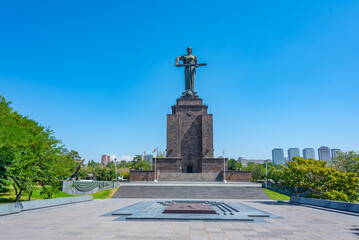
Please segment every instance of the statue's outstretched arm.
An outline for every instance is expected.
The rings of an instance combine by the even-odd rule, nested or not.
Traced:
[[[176,60],[175,65],[178,65],[179,64],[179,60],[183,60],[183,56],[179,56],[175,58],[177,59]]]
[[[194,61],[196,65],[198,64],[198,61],[196,56],[195,55]],[[196,66],[196,67],[197,67],[197,66]]]

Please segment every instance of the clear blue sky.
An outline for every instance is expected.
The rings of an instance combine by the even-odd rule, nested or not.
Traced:
[[[173,67],[175,57],[186,53],[186,47],[190,45],[200,61],[208,63],[207,67],[199,68],[196,77],[196,90],[214,115],[214,141],[215,155],[220,156],[224,147],[228,157],[271,158],[271,148],[308,147],[318,148],[323,145],[348,150],[359,150],[359,1],[318,1],[85,1],[23,1],[3,0],[0,4],[0,94],[13,103],[15,109],[55,131],[55,135],[70,149],[78,150],[82,156],[99,161],[102,154],[128,156],[152,151],[155,147],[166,148],[166,114],[184,89],[183,71]]]

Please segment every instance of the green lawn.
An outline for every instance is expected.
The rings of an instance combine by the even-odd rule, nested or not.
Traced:
[[[92,194],[93,195],[93,199],[102,199],[111,198],[116,191],[117,191],[119,187],[113,189],[111,189],[100,191],[96,193]]]
[[[12,188],[1,191],[0,192],[0,203],[9,203],[14,202],[16,197],[15,192],[16,191]],[[118,188],[114,188],[116,189],[111,189],[105,190],[92,194],[93,195],[93,199],[102,199],[111,198],[113,194],[117,191]],[[39,186],[32,194],[31,200],[36,200],[49,199],[45,196],[42,196],[40,193],[41,188]],[[54,195],[53,198],[67,197],[78,196],[76,195],[70,195],[61,191],[60,191]],[[23,193],[21,197],[20,201],[27,201],[28,199],[29,194],[27,193]]]
[[[270,199],[280,201],[289,201],[290,199],[290,197],[286,195],[278,193],[268,189],[263,188],[264,192],[267,194]]]
[[[0,191],[0,203],[7,203],[14,202],[16,197],[15,192],[15,191],[12,187],[9,189],[7,189],[3,191]],[[40,193],[41,188],[39,186],[32,194],[31,200],[37,200],[48,199],[48,197],[46,196],[42,196]],[[52,198],[69,197],[73,196],[75,195],[70,195],[61,191],[57,192]],[[29,194],[27,193],[23,193],[21,197],[20,201],[27,201],[28,199]]]

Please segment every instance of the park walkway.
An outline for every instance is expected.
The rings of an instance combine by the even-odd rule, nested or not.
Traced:
[[[239,201],[242,203],[273,214],[281,218],[266,219],[267,223],[215,222],[204,222],[200,221],[190,222],[150,222],[116,221],[117,217],[109,214],[111,212],[138,202],[145,199],[108,199],[104,200],[95,200],[88,202],[25,212],[0,217],[0,239],[130,239],[217,239],[221,240],[228,239],[331,239],[342,239],[346,240],[359,239],[359,217],[357,216],[301,206],[278,203],[274,201]]]

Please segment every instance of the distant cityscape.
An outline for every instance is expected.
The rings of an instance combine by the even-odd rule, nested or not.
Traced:
[[[243,157],[238,157],[237,161],[241,163],[243,167],[247,167],[249,163],[262,164],[266,162],[275,164],[279,164],[283,165],[293,159],[293,157],[297,157],[297,156],[301,157],[300,150],[299,148],[289,148],[287,151],[287,157],[284,156],[284,152],[283,148],[274,148],[272,151],[272,159],[246,159]],[[331,162],[333,158],[337,156],[338,152],[341,152],[341,149],[334,148],[332,149],[323,145],[322,147],[318,148],[318,156],[319,160]],[[305,159],[310,159],[308,158],[316,159],[315,148],[304,148],[302,152],[302,157]],[[110,155],[101,155],[101,162],[104,166],[109,162],[113,161]],[[143,160],[148,162],[152,162],[154,155],[150,154],[143,154],[139,155]],[[119,160],[118,164],[121,162]]]
[[[262,164],[266,162],[275,164],[279,164],[283,165],[291,160],[295,157],[297,156],[301,157],[300,150],[299,148],[289,148],[287,151],[287,157],[285,157],[283,148],[274,148],[272,151],[272,159],[246,159],[242,157],[239,157],[238,160],[242,165],[244,167],[248,166],[249,163]],[[338,152],[341,152],[341,149],[336,148],[330,149],[329,147],[323,146],[319,148],[318,149],[318,156],[319,160],[331,162],[333,158],[335,158],[338,154]],[[302,152],[302,157],[305,159],[310,159],[308,158],[316,159],[315,149],[313,148],[304,148]]]
[[[110,162],[114,160],[110,155],[102,155],[101,158],[101,162],[104,166],[105,165]],[[150,154],[147,154],[143,155],[139,155],[142,159],[143,160],[148,162],[152,162],[152,160],[154,156],[155,155]],[[116,164],[120,164],[121,160],[118,160]],[[127,160],[126,162],[128,162]]]
[[[289,148],[288,151],[288,158],[284,158],[284,150],[281,148],[274,148],[272,151],[272,162],[275,164],[283,164],[287,161],[289,161],[293,159],[293,157],[301,156],[299,148]],[[329,147],[323,146],[319,148],[318,149],[318,156],[319,160],[331,162],[331,160],[337,156],[338,152],[341,152],[341,149],[337,149],[337,148],[330,149]],[[306,148],[304,149],[303,150],[303,155],[302,155],[304,159],[313,158],[311,159],[316,159],[315,153],[315,149],[313,148]]]

